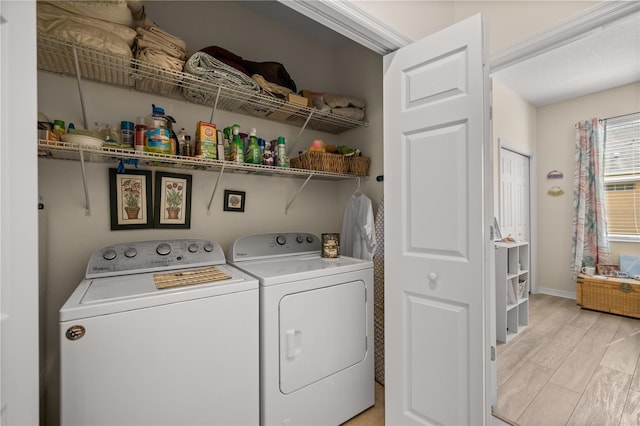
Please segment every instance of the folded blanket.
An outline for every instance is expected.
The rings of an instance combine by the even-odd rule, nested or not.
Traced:
[[[145,75],[145,78],[135,80],[135,86],[137,90],[158,93],[165,95],[172,93],[180,79],[181,73],[173,73],[169,71],[182,71],[184,63],[183,61],[153,49],[143,49],[136,52],[136,59],[141,62],[147,63],[159,66],[163,70],[147,69],[141,66],[141,75]],[[167,82],[169,81],[175,81],[175,83]]]
[[[324,93],[323,98],[324,102],[331,108],[340,108],[353,107],[357,108],[364,109],[366,104],[363,100],[351,96],[339,95],[328,94]]]
[[[267,81],[289,89],[295,93],[297,89],[295,83],[291,78],[284,66],[280,63],[271,61],[261,62],[256,62],[245,60],[241,57],[219,46],[209,46],[200,50],[251,77],[256,74],[261,76]]]
[[[261,88],[268,93],[280,98],[286,98],[288,94],[295,93],[290,89],[270,82],[266,80],[261,75],[255,74],[250,77],[256,81]]]
[[[158,26],[149,20],[147,18],[142,26],[142,27],[149,32],[159,38],[175,46],[186,53],[187,51],[187,47],[186,43],[178,37],[163,30]]]
[[[250,75],[256,74],[260,75],[265,79],[270,82],[277,84],[277,85],[289,88],[294,93],[297,91],[295,82],[291,78],[285,68],[281,63],[269,61],[265,62],[255,62],[246,60],[242,60],[242,65],[249,71]]]
[[[136,59],[144,62],[151,63],[170,70],[177,71],[182,71],[185,61],[179,59],[154,49],[143,49],[136,52]]]
[[[78,0],[50,1],[40,0],[36,3],[47,3],[72,14],[80,15],[94,18],[113,23],[124,25],[133,28],[135,24],[131,11],[128,6],[126,0],[94,1]]]
[[[61,22],[72,22],[79,25],[83,25],[87,26],[87,32],[91,32],[95,27],[105,31],[110,36],[122,38],[131,48],[137,34],[135,30],[126,26],[90,17],[72,13],[60,8],[53,4],[47,2],[37,1],[37,22],[39,31],[49,33],[52,27],[60,28]]]
[[[105,51],[116,56],[133,57],[131,48],[127,42],[122,38],[112,34],[111,32],[98,27],[94,27],[63,19],[61,20],[44,20],[38,19],[37,24],[38,31],[45,33],[64,39]]]
[[[165,38],[157,32],[146,28],[138,27],[137,32],[138,36],[136,40],[137,47],[139,50],[148,49],[152,49],[160,51],[175,58],[182,60],[186,60],[186,48],[177,45]]]
[[[248,91],[259,92],[261,87],[252,79],[236,69],[225,64],[221,61],[204,52],[197,52],[188,58],[184,66],[184,72],[191,74],[216,84],[227,86],[234,86]],[[183,92],[185,98],[201,103],[212,104],[215,100],[214,95],[205,94],[198,88],[186,83]]]
[[[363,109],[352,107],[347,107],[345,108],[332,108],[330,113],[337,115],[347,118],[357,120],[361,120],[365,117],[365,112]]]

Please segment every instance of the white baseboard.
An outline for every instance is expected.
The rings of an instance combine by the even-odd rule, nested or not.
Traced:
[[[559,297],[571,299],[576,300],[576,293],[574,292],[566,291],[550,288],[538,287],[538,293],[540,293]]]

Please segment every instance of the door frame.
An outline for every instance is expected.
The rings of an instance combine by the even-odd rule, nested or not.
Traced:
[[[502,161],[502,150],[504,149],[525,157],[529,158],[529,248],[530,266],[529,270],[530,290],[534,294],[538,293],[537,274],[537,253],[535,249],[537,248],[537,198],[533,195],[537,194],[537,162],[535,154],[517,149],[505,142],[502,138],[498,138],[498,164],[501,165]],[[498,195],[498,212],[502,203],[502,191],[499,184]],[[501,182],[501,168],[499,165],[498,170],[498,182]]]

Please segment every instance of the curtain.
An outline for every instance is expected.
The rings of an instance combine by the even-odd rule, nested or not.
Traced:
[[[599,119],[595,118],[590,121],[581,122],[576,124],[576,144],[573,201],[574,212],[573,219],[573,238],[572,242],[573,258],[571,266],[571,278],[575,279],[580,272],[583,266],[594,266],[598,263],[610,264],[610,251],[607,236],[604,185],[604,125]]]

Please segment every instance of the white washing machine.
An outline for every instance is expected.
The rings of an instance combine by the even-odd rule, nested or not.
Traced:
[[[85,277],[60,310],[61,348],[61,425],[256,425],[259,421],[259,380],[258,283],[256,279],[226,263],[224,254],[219,245],[208,240],[172,240],[127,243],[110,246],[96,252],[88,264]]]
[[[260,295],[260,424],[265,425],[339,425],[374,404],[373,287],[373,262],[346,257],[327,259],[320,257],[321,245],[317,236],[306,233],[244,235],[235,241],[227,257],[230,263],[259,279]]]

